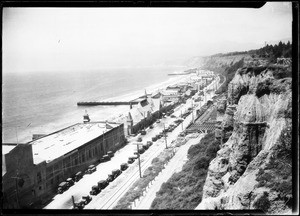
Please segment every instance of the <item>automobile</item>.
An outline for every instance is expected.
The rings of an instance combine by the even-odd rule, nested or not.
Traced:
[[[108,151],[107,154],[111,159],[114,155],[115,154],[111,151]]]
[[[142,142],[142,138],[140,136],[137,140],[138,142]]]
[[[94,165],[90,165],[86,171],[86,174],[90,174],[96,171],[96,166]]]
[[[61,182],[58,187],[57,191],[60,195],[61,194],[65,191],[68,190],[69,187],[67,182]]]
[[[157,137],[152,137],[152,141],[155,142],[157,141]]]
[[[107,180],[101,180],[98,182],[98,186],[100,190],[102,190],[104,189],[108,186],[109,182],[108,184]]]
[[[131,156],[135,159],[134,160],[138,158],[140,156],[136,155]]]
[[[176,116],[174,115],[169,116],[172,118],[176,118]]]
[[[90,192],[90,195],[95,195],[99,194],[101,190],[98,185],[94,185],[93,187],[92,185],[92,188]]]
[[[120,169],[123,171],[127,169],[128,168],[128,164],[127,163],[123,163],[120,165]]]
[[[154,143],[151,141],[147,141],[148,148],[149,147]]]
[[[128,164],[132,164],[135,160],[135,158],[133,157],[129,157],[128,160]]]
[[[142,144],[144,145],[142,146],[144,150],[147,150],[149,147],[147,143],[146,144]]]
[[[78,209],[79,210],[83,209],[85,205],[84,204],[83,202],[79,203],[74,203],[73,209]]]
[[[103,155],[101,159],[100,158],[100,162],[105,162],[110,160],[110,156],[108,155]]]
[[[114,169],[116,170],[113,170],[111,174],[108,175],[107,181],[110,182],[114,181],[114,179],[116,179],[122,172],[122,171],[118,169]]]
[[[78,182],[83,176],[82,172],[80,171],[76,173],[74,179],[75,182]]]
[[[145,149],[143,148],[139,148],[139,154],[143,154],[145,151]],[[134,154],[137,155],[138,155],[137,151],[135,151]]]
[[[181,137],[185,136],[185,134],[186,133],[182,132],[178,135]]]
[[[82,198],[78,203],[77,205],[85,207],[83,206],[87,205],[92,199],[92,196],[91,198],[88,194],[87,196],[82,196]]]
[[[146,135],[146,131],[144,130],[143,129],[140,133],[142,134],[140,135]]]
[[[149,128],[152,129],[155,127],[152,125],[150,125]]]
[[[74,185],[74,182],[72,178],[69,178],[65,181],[68,183],[68,187],[70,187]]]
[[[156,123],[160,123],[160,120],[157,120]]]

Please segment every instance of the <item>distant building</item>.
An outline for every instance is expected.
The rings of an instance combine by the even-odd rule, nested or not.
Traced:
[[[160,114],[160,110],[162,106],[161,102],[162,94],[159,92],[139,102],[139,104],[135,107],[131,107],[127,115],[127,133],[128,135],[137,133],[139,130],[144,128],[151,124],[156,119],[154,118],[158,118]]]
[[[72,176],[79,171],[83,171],[91,164],[96,162],[109,151],[115,151],[120,148],[125,144],[124,129],[124,124],[120,124],[112,122],[89,122],[85,121],[85,123],[79,123],[34,140],[25,144],[20,144],[16,146],[2,155],[2,169],[6,172],[2,172],[3,192],[3,208],[23,208],[28,207],[33,203],[45,201],[55,193],[57,188],[58,184]]]

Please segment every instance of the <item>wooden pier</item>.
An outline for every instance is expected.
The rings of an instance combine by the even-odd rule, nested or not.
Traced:
[[[77,102],[77,106],[95,106],[100,105],[109,106],[124,105],[128,105],[133,104],[131,105],[137,104],[140,102],[138,101],[123,101],[103,102],[99,101],[101,102]]]

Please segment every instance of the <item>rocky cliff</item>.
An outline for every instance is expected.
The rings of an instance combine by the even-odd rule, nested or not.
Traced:
[[[272,64],[272,66],[246,67],[238,69],[228,87],[227,104],[221,103],[218,110],[223,117],[222,123],[216,133],[216,137],[222,140],[221,147],[217,154],[216,158],[211,161],[203,191],[202,201],[196,209],[260,209],[265,212],[274,214],[290,212],[292,200],[291,133],[292,102],[291,81],[291,69]],[[222,111],[222,107],[227,110]]]

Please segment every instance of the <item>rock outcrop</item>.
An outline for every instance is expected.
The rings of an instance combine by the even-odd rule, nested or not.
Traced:
[[[270,167],[269,171],[275,179],[277,174],[274,170],[279,168],[276,166],[271,167],[279,150],[285,148],[282,143],[282,135],[288,133],[284,130],[291,127],[291,102],[292,98],[291,85],[291,80],[288,69],[274,66],[270,67],[247,67],[239,69],[230,83],[228,87],[228,97],[225,114],[218,133],[224,142],[217,154],[216,158],[211,161],[203,191],[203,196],[202,201],[196,209],[259,209],[259,203],[264,199],[271,206],[265,205],[263,211],[274,214],[290,211],[290,207],[286,203],[290,198],[291,190],[284,193],[275,189],[273,185],[278,183],[263,185],[262,180],[259,180],[262,175],[266,175],[266,167]],[[288,158],[283,163],[285,167],[289,167],[285,171],[290,173]],[[289,186],[289,182],[286,180],[285,184]],[[288,186],[286,190],[290,190]],[[284,175],[288,176],[286,172]]]

